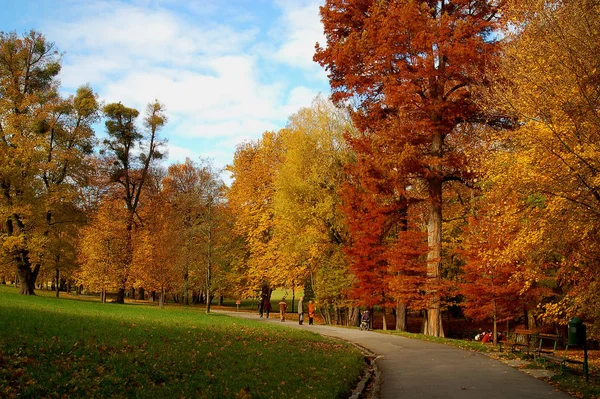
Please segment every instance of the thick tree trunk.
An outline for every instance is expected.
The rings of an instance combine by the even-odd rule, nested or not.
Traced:
[[[382,307],[382,327],[383,331],[387,331],[387,327],[386,312],[386,308],[384,307]]]
[[[407,309],[405,304],[400,302],[397,303],[396,312],[396,331],[401,331],[405,332],[408,330],[407,313]]]
[[[123,287],[118,289],[116,301],[115,302],[119,304],[124,304],[125,294],[125,287],[124,289]]]
[[[21,262],[18,267],[17,272],[19,278],[20,284],[20,294],[25,295],[35,295],[35,284],[39,270],[39,265],[36,265],[33,270],[32,270],[28,264],[24,264]]]
[[[352,326],[356,326],[360,324],[360,308],[358,307],[353,307],[349,309],[349,313],[348,324]]]
[[[138,290],[138,299],[143,300],[145,299],[145,291],[143,287],[140,287]]]
[[[442,235],[442,174],[441,165],[432,165],[433,175],[428,181],[429,197],[430,202],[429,207],[428,236],[427,273],[430,299],[427,314],[426,324],[423,329],[425,335],[443,337],[444,335],[442,324],[441,311],[441,300],[440,295],[437,291],[441,275]],[[442,137],[441,133],[435,133],[433,138],[432,149],[432,155],[442,158]]]
[[[133,287],[131,287],[130,292],[130,296],[132,300],[135,300],[136,298],[135,292],[135,288]]]
[[[159,304],[160,308],[164,308],[164,299],[165,293],[164,286],[161,290],[159,300]]]

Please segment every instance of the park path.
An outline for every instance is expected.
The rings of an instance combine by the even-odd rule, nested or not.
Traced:
[[[277,313],[273,319],[260,318],[254,313],[227,311],[216,311],[230,316],[247,318],[316,332],[322,335],[338,338],[355,343],[376,354],[377,358],[376,362],[381,374],[377,398],[382,399],[455,399],[539,399],[543,398],[560,399],[568,399],[572,397],[548,384],[512,367],[482,354],[468,351],[445,345],[369,331],[361,331],[357,329],[320,325],[298,325],[297,321],[280,322]]]

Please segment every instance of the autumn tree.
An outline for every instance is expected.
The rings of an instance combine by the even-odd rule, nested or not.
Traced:
[[[209,162],[204,160],[200,166],[187,158],[184,164],[170,165],[167,177],[164,180],[164,188],[170,204],[174,211],[173,220],[177,225],[176,231],[180,239],[179,244],[183,243],[183,249],[178,259],[183,281],[183,298],[184,304],[189,304],[188,293],[191,284],[203,290],[206,297],[206,313],[210,312],[214,275],[223,255],[222,249],[231,238],[229,234],[223,235],[223,227],[226,221],[224,197],[225,193],[225,186],[218,173]]]
[[[313,289],[321,309],[326,315],[326,319],[336,319],[341,323],[347,324],[350,318],[359,316],[344,291],[352,282],[352,277],[349,273],[343,249],[347,242],[347,231],[341,207],[341,199],[338,191],[346,180],[345,166],[353,156],[343,138],[343,134],[354,130],[350,117],[345,110],[337,108],[329,101],[319,96],[314,99],[310,107],[303,108],[289,118],[286,128],[280,131],[282,154],[274,184],[275,190],[273,205],[275,225],[274,240],[277,244],[279,256],[278,270],[287,276],[287,284],[303,285],[306,281]]]
[[[143,130],[139,129],[135,123],[139,113],[136,109],[126,107],[120,103],[107,104],[103,109],[106,120],[105,124],[109,138],[103,141],[103,152],[114,160],[111,171],[111,179],[121,187],[123,200],[127,210],[126,223],[128,235],[127,255],[126,270],[121,275],[117,300],[118,303],[123,303],[128,277],[127,269],[131,266],[133,254],[133,231],[136,220],[141,196],[151,163],[164,157],[160,150],[161,142],[157,134],[167,121],[164,105],[156,101],[154,103],[148,104],[143,122]]]
[[[131,262],[127,251],[129,245],[129,231],[126,222],[126,211],[118,198],[107,198],[102,204],[96,215],[92,217],[90,223],[81,230],[78,257],[81,266],[76,275],[78,283],[82,284],[90,291],[101,292],[101,302],[106,302],[108,292],[119,288],[121,282],[129,271],[127,262]]]
[[[349,179],[343,188],[344,210],[349,231],[350,239],[345,250],[351,260],[351,269],[356,277],[356,283],[352,289],[353,296],[360,303],[369,307],[377,305],[383,308],[383,328],[387,328],[386,312],[391,308],[395,310],[396,318],[396,329],[405,331],[407,327],[407,310],[410,308],[422,310],[424,301],[417,293],[423,291],[425,270],[423,259],[425,254],[421,219],[423,194],[415,182],[403,177],[395,158],[382,156],[380,152],[380,147],[371,134],[357,133],[353,135],[346,134],[346,139],[355,151],[355,161],[347,165]]]
[[[76,226],[81,225],[85,220],[84,210],[77,205],[80,201],[76,179],[89,170],[89,156],[95,144],[95,138],[92,126],[99,118],[97,96],[89,86],[83,86],[77,90],[76,95],[64,99],[58,99],[46,123],[45,157],[41,171],[44,188],[45,217],[46,225],[43,233],[47,240],[45,260],[49,267],[55,271],[55,278],[56,295],[58,296],[61,283],[61,270],[65,272],[72,271],[75,265]]]
[[[164,307],[166,293],[175,289],[177,284],[180,280],[177,274],[176,260],[178,256],[181,242],[180,237],[177,233],[177,226],[172,222],[177,211],[173,208],[163,193],[156,190],[149,200],[148,205],[143,209],[144,227],[136,230],[136,244],[133,256],[131,275],[133,279],[133,285],[149,291],[150,296],[154,299],[156,293],[158,293],[160,308]]]
[[[282,149],[279,135],[273,132],[265,132],[260,140],[242,144],[237,148],[234,157],[233,164],[228,166],[233,181],[227,195],[230,208],[236,216],[234,231],[245,240],[246,252],[238,262],[239,272],[246,276],[244,288],[251,293],[264,286],[264,291],[270,295],[270,287],[275,287],[282,283],[281,276],[277,268],[277,255],[276,246],[273,240],[274,228],[274,218],[273,201],[275,192],[274,181],[279,163]]]
[[[535,284],[554,275],[558,278],[552,288],[554,295],[540,298],[545,321],[565,323],[575,313],[586,315],[590,333],[598,334],[597,318],[589,316],[598,313],[597,284],[600,274],[597,266],[600,253],[598,245],[599,188],[597,175],[600,167],[598,153],[600,126],[597,113],[600,99],[598,58],[600,38],[600,23],[597,18],[598,4],[592,1],[555,2],[523,0],[512,3],[505,11],[515,23],[514,28],[505,32],[508,38],[498,72],[492,77],[495,88],[485,104],[518,120],[518,130],[494,132],[490,140],[497,143],[489,158],[489,194],[499,199],[511,192],[516,202],[497,202],[501,213],[520,220],[520,228],[508,252],[512,257],[524,261],[518,276],[522,284]]]
[[[64,99],[59,96],[57,75],[60,71],[60,55],[54,45],[38,32],[32,31],[22,36],[12,33],[0,33],[0,151],[0,184],[2,191],[2,240],[3,258],[16,266],[23,294],[33,294],[35,282],[42,266],[56,266],[54,257],[59,254],[57,232],[60,227],[75,221],[76,185],[73,177],[84,162],[94,143],[93,132],[91,127],[97,116],[97,104],[95,94],[88,86],[80,88],[75,96]]]
[[[442,234],[442,186],[447,181],[468,179],[467,167],[468,160],[451,146],[452,137],[463,135],[465,131],[459,126],[480,119],[481,113],[471,100],[477,75],[484,71],[497,50],[492,30],[496,28],[496,3],[487,1],[465,2],[329,0],[320,8],[327,42],[323,47],[318,46],[315,58],[328,72],[334,100],[339,103],[352,102],[357,105],[353,116],[356,126],[361,130],[377,136],[383,153],[397,157],[403,174],[422,181],[428,194],[429,203],[427,272],[432,298],[428,305],[424,332],[429,335],[443,336],[441,320],[441,295],[434,292],[441,278]]]

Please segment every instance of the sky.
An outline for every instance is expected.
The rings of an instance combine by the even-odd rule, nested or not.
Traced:
[[[202,158],[211,159],[217,168],[232,163],[236,145],[259,138],[263,132],[284,127],[289,116],[308,105],[317,94],[328,96],[330,92],[325,71],[312,60],[315,43],[325,43],[319,16],[319,7],[324,0],[7,0],[0,0],[0,31],[23,33],[33,29],[42,33],[63,53],[61,79],[63,95],[74,93],[79,86],[89,83],[104,103],[119,102],[143,112],[147,104],[157,99],[166,105],[169,121],[160,135],[168,140],[169,163],[183,162],[187,156],[196,161]],[[103,125],[97,125],[97,133],[100,137],[104,132]]]

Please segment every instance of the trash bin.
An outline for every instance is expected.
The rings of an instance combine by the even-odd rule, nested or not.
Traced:
[[[586,327],[583,323],[582,319],[576,316],[568,321],[568,342],[569,346],[584,346],[586,342]]]

